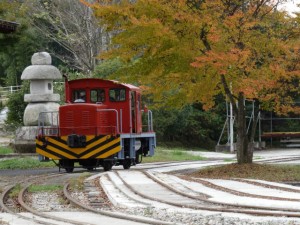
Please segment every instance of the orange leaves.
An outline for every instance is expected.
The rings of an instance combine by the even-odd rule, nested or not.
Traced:
[[[110,28],[113,34],[112,47],[106,55],[108,57],[120,57],[125,63],[123,70],[118,73],[119,78],[129,80],[150,87],[145,89],[147,93],[152,93],[154,99],[163,102],[170,100],[173,105],[176,99],[189,103],[202,101],[206,108],[213,107],[214,96],[220,93],[224,93],[220,80],[220,74],[226,75],[226,80],[232,84],[232,92],[244,92],[246,97],[257,98],[266,101],[273,101],[280,90],[281,96],[289,88],[281,86],[282,76],[286,82],[290,76],[300,76],[299,67],[299,50],[290,51],[299,43],[292,44],[286,37],[290,37],[289,31],[293,25],[286,29],[285,24],[289,21],[284,21],[284,17],[278,16],[279,12],[269,11],[273,0],[259,1],[251,1],[246,5],[239,1],[223,1],[219,0],[209,1],[204,1],[198,9],[189,8],[186,4],[187,0],[143,0],[133,1],[125,0],[118,4],[108,4],[111,0],[103,1],[101,5],[92,5],[101,22]],[[80,0],[86,4],[85,0]]]
[[[209,65],[219,72],[219,74],[226,74],[233,68],[239,68],[241,69],[247,67],[247,63],[248,59],[251,54],[252,53],[248,50],[242,50],[237,48],[233,48],[226,51],[221,52],[219,51],[209,51],[204,55],[197,57],[195,62],[191,63],[191,66],[198,68],[200,68]]]

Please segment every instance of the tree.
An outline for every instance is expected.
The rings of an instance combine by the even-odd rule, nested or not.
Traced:
[[[26,66],[30,65],[30,61],[32,54],[40,49],[43,44],[43,39],[39,37],[34,28],[29,25],[29,22],[26,17],[26,10],[20,1],[14,0],[16,1],[5,0],[0,2],[0,18],[6,20],[17,22],[19,24],[17,28],[16,32],[7,34],[0,34],[0,80],[1,78],[0,85],[20,85],[21,82],[20,79],[22,72]]]
[[[298,95],[299,63],[299,38],[295,35],[300,25],[285,13],[275,10],[282,1],[262,0],[249,1],[231,0],[226,1],[222,0],[207,1],[197,0],[192,1],[178,0],[139,0],[134,3],[125,0],[113,5],[110,1],[98,1],[102,4],[93,4],[95,14],[108,27],[109,31],[118,31],[112,42],[113,46],[107,54],[100,56],[111,58],[120,57],[127,66],[115,75],[129,81],[149,86],[147,90],[153,94],[153,100],[157,103],[173,107],[182,106],[189,103],[202,102],[205,109],[213,108],[215,96],[221,93],[227,96],[233,106],[237,124],[237,155],[238,163],[251,163],[253,155],[253,141],[255,126],[253,126],[251,135],[247,134],[244,104],[245,98],[257,99],[266,107],[272,108],[283,113],[296,109],[280,103],[294,100],[291,96],[286,94],[290,91]]]
[[[257,99],[261,102],[271,103],[274,110],[282,113],[286,113],[292,110],[298,111],[300,108],[291,108],[290,102],[294,100],[291,95],[287,95],[288,89],[298,87],[298,83],[290,82],[295,79],[299,81],[299,69],[297,66],[299,54],[297,45],[293,39],[295,26],[286,18],[286,14],[274,10],[280,2],[268,1],[255,1],[251,2],[233,1],[226,1],[222,6],[221,14],[210,12],[216,20],[212,23],[211,30],[205,38],[209,41],[201,56],[197,57],[192,66],[203,69],[207,71],[206,75],[212,76],[216,75],[220,77],[220,82],[225,94],[232,104],[237,123],[237,155],[238,163],[251,163],[253,156],[253,146],[256,121],[252,127],[252,132],[248,135],[245,116],[245,108],[244,104],[245,98]],[[229,86],[229,81],[232,86],[232,90]],[[282,104],[287,102],[290,103],[288,105]],[[257,120],[257,113],[255,117]]]
[[[28,16],[31,20],[31,24],[37,28],[41,36],[48,39],[48,45],[44,48],[51,53],[69,67],[90,75],[95,68],[95,66],[102,61],[96,58],[107,47],[109,39],[109,34],[104,31],[103,27],[99,26],[98,22],[95,18],[91,9],[82,4],[78,1],[70,0],[45,0],[33,1],[29,0],[25,3],[28,8]]]

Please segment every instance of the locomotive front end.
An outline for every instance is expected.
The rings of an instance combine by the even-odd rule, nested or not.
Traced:
[[[70,81],[66,81],[65,88],[66,104],[59,107],[59,112],[53,112],[41,113],[39,117],[39,130],[36,141],[36,152],[40,155],[42,160],[47,159],[58,160],[57,164],[60,168],[64,168],[68,172],[72,172],[76,163],[89,170],[102,166],[106,172],[114,166],[122,165],[124,169],[128,169],[133,165],[141,163],[143,156],[153,156],[156,143],[155,131],[153,131],[152,114],[150,110],[143,110],[141,107],[141,92],[139,88],[129,84],[124,84],[114,81],[99,79],[88,78]],[[142,125],[142,114],[146,114],[148,119],[146,125]],[[45,121],[52,121],[51,123]]]

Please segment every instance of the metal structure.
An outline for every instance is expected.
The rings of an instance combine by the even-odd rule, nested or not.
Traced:
[[[0,33],[11,33],[16,31],[17,27],[19,24],[15,22],[12,22],[0,19]]]
[[[234,132],[234,128],[235,118],[233,114],[233,108],[231,103],[228,103],[226,100],[226,119],[221,133],[219,139],[217,143],[217,146],[220,146],[220,143],[223,136],[225,132],[226,127],[227,129],[227,143],[224,145],[229,146],[230,153],[234,153],[235,149],[234,143],[235,139]],[[246,117],[248,119],[247,132],[248,134],[251,124],[253,123],[255,110],[254,110],[255,105],[253,100],[245,100],[244,104],[245,106],[246,102],[250,102],[252,106],[251,115]],[[261,131],[260,116],[260,112],[258,113],[259,129],[259,142],[261,142]]]

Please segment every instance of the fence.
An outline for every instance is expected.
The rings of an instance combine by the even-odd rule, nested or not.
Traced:
[[[9,95],[20,90],[22,86],[20,85],[16,86],[14,86],[0,87],[0,104],[6,105],[5,104],[9,97]]]

